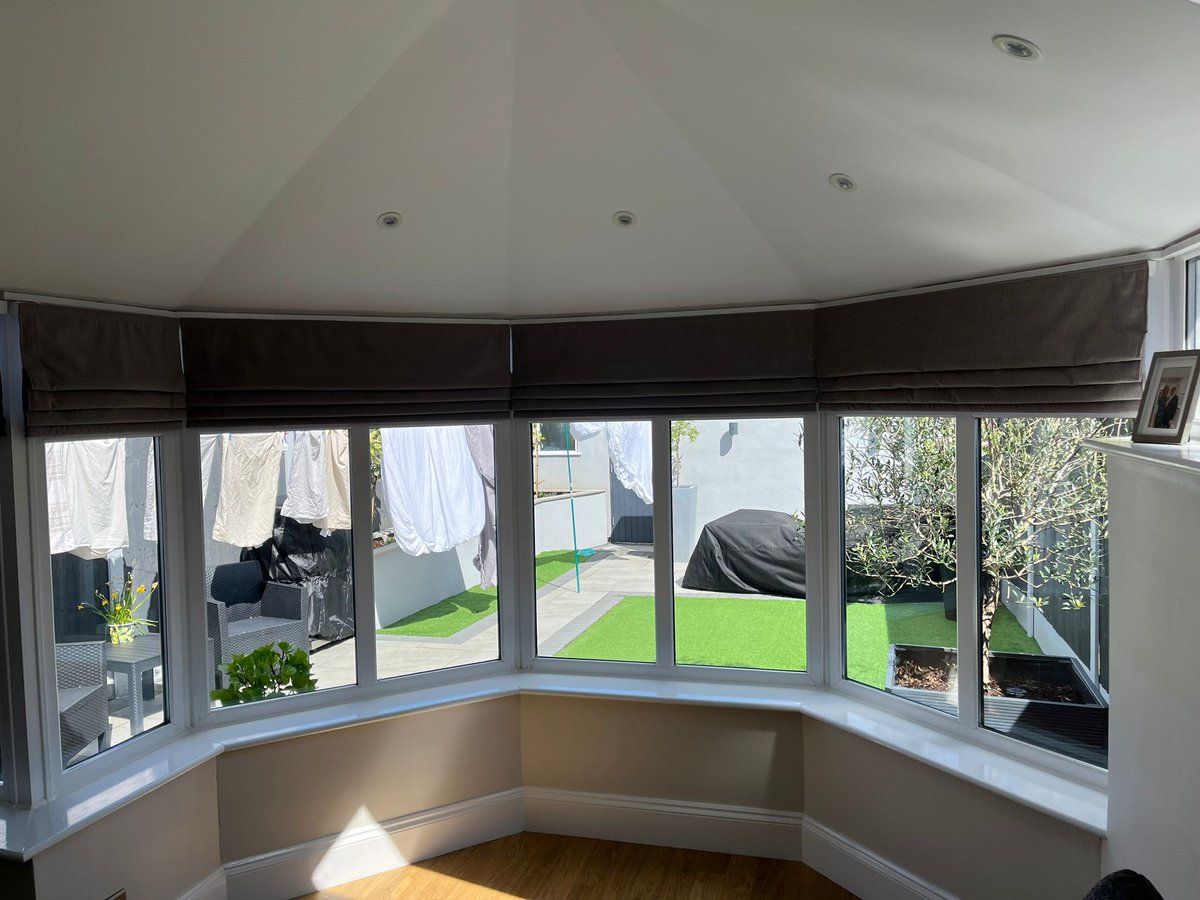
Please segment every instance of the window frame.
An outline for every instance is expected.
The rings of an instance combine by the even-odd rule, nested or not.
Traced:
[[[36,636],[40,705],[41,763],[48,797],[69,793],[110,772],[149,755],[183,735],[189,718],[183,648],[185,644],[182,596],[186,594],[181,553],[181,505],[168,500],[177,497],[180,476],[179,437],[177,432],[148,431],[63,437],[26,437],[24,441],[29,494],[30,534],[30,570],[32,574],[32,620]],[[65,768],[61,758],[61,734],[57,704],[49,702],[57,693],[52,581],[45,457],[46,443],[109,438],[155,438],[161,592],[160,607],[166,626],[160,629],[164,649],[165,723]]]
[[[842,419],[872,416],[952,416],[956,424],[956,502],[958,529],[956,543],[957,618],[959,654],[958,711],[957,717],[851,680],[845,676],[844,587],[839,580],[828,593],[829,621],[830,686],[838,693],[928,727],[1034,767],[1092,787],[1107,789],[1109,770],[1007,736],[984,727],[979,685],[981,644],[980,601],[978,596],[980,507],[979,492],[980,464],[980,419],[997,416],[995,412],[977,411],[951,413],[927,411],[857,410],[851,413],[824,412],[827,451],[835,463],[826,473],[828,487],[836,491],[826,526],[836,538],[827,552],[826,564],[828,572],[839,573],[844,551],[843,543],[841,447]],[[1073,418],[1048,412],[1003,413],[1004,418]],[[962,651],[967,647],[974,648],[970,654]]]
[[[672,541],[672,503],[653,504],[656,659],[652,662],[576,659],[540,656],[537,651],[537,600],[534,582],[533,483],[532,453],[525,449],[519,460],[513,486],[516,494],[518,541],[531,552],[521,554],[521,599],[520,668],[524,671],[555,674],[666,678],[684,681],[772,686],[816,687],[825,683],[824,604],[818,599],[824,591],[822,534],[809,544],[808,591],[806,610],[807,670],[800,672],[676,664],[675,659],[674,575]],[[670,422],[681,419],[696,421],[730,421],[730,414],[680,410],[668,415],[627,415],[622,420],[651,422],[654,496],[672,496]],[[759,419],[779,418],[803,420],[805,429],[804,472],[806,521],[822,521],[819,438],[816,413],[790,413],[741,417]],[[543,420],[527,416],[514,419],[514,453],[527,446],[531,425]],[[611,420],[583,413],[566,420],[572,422],[593,422]]]

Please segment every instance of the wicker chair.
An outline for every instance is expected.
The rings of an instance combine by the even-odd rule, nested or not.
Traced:
[[[109,746],[111,735],[108,713],[106,666],[106,643],[98,641],[55,644],[57,695],[61,730],[62,762],[65,769],[72,758],[94,741],[98,741],[98,750],[104,750]]]
[[[264,581],[259,563],[252,561],[217,566],[206,571],[206,588],[208,632],[214,643],[214,684],[219,686],[224,682],[215,665],[231,663],[234,654],[244,654],[272,642],[285,641],[308,652],[312,648],[308,632],[309,608],[300,585]]]

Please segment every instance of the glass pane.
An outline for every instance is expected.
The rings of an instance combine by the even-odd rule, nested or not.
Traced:
[[[373,557],[377,639],[377,673],[382,678],[498,659],[498,571],[494,426],[482,425],[372,429],[371,437],[375,548]]]
[[[983,719],[985,727],[1100,766],[1107,765],[1108,565],[1106,456],[1081,447],[1083,439],[1123,434],[1125,421],[1093,418],[984,418],[980,424],[981,596]]]
[[[161,583],[160,526],[158,514],[156,441],[152,437],[49,442],[45,447],[57,696],[64,768],[166,722],[166,675],[162,596],[168,585]]]
[[[356,683],[348,430],[336,429],[258,433],[200,435],[204,520],[208,669],[218,695],[212,705],[229,705]]]
[[[846,678],[957,715],[957,645],[955,564],[956,472],[955,420],[947,417],[866,416],[843,419],[842,434],[845,659]]]
[[[798,671],[806,669],[806,584],[803,419],[766,419],[671,422],[672,502],[675,596],[676,660],[679,664]]]
[[[651,423],[647,421],[627,422],[537,423],[531,428],[532,451],[538,654],[544,656],[650,662],[655,660],[652,459]],[[542,454],[552,434],[560,447],[574,443],[575,453]]]

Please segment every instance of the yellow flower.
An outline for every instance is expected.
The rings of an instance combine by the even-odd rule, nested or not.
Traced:
[[[142,585],[137,588],[137,592],[138,594],[142,594],[146,592],[146,586]]]
[[[85,607],[85,605],[81,603],[81,604],[78,605],[78,610],[83,610]]]
[[[115,592],[114,591],[111,595],[111,600],[116,600],[118,596],[119,595]]]
[[[107,606],[108,605],[108,601],[107,600],[103,600],[101,601],[103,606]]]

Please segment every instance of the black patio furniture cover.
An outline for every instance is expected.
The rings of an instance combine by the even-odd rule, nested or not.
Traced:
[[[806,559],[804,535],[791,515],[781,512],[753,509],[741,509],[705,524],[691,556],[682,581],[682,588],[707,591],[759,594],[801,598],[806,597]]]

